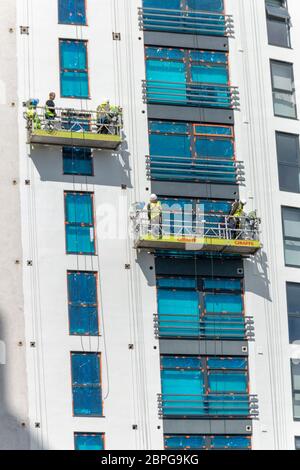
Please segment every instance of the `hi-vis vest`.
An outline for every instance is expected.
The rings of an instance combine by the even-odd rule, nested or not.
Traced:
[[[148,205],[148,215],[150,220],[152,220],[159,217],[162,213],[162,207],[160,202],[159,201],[155,203],[150,202]]]
[[[241,217],[244,213],[244,209],[242,204],[240,203],[239,203],[236,209],[233,214],[236,217]]]

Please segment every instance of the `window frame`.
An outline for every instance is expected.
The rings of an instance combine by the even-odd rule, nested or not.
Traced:
[[[270,59],[271,87],[272,85],[272,96],[274,116],[286,119],[298,120],[298,111],[296,97],[295,77],[294,72],[294,63],[279,60],[275,59]],[[290,92],[286,90],[280,89],[275,87],[274,84],[273,64],[282,64],[290,66],[291,70],[292,84],[292,91]],[[277,114],[275,110],[275,104],[274,95],[275,93],[279,93],[293,97],[295,106],[294,105],[295,112],[295,116],[286,116],[281,114]]]
[[[277,131],[275,132],[276,144],[277,159],[278,167],[278,179],[279,187],[280,191],[284,192],[288,192],[294,194],[300,194],[300,135],[288,132]],[[298,163],[296,164],[284,162],[279,160],[278,143],[280,135],[289,136],[294,138],[298,140],[297,152],[298,156]],[[290,191],[286,189],[282,189],[280,183],[280,168],[282,167],[286,167],[298,169],[299,179],[299,190],[298,192],[292,191]]]
[[[274,47],[281,47],[287,49],[292,49],[291,38],[291,21],[287,22],[288,21],[281,21],[275,16],[270,16],[268,12],[268,6],[273,6],[268,4],[267,0],[265,0],[266,18],[267,26],[268,44]],[[287,41],[288,45],[281,45],[270,42],[269,29],[269,22],[271,23],[272,21],[278,23],[287,23]],[[280,5],[280,7],[288,11],[288,4],[287,0],[282,0],[282,5]]]
[[[65,253],[68,255],[97,256],[96,234],[95,211],[94,196],[94,192],[84,192],[80,191],[64,190],[64,210],[65,232]],[[92,216],[92,225],[88,224],[80,223],[81,227],[88,227],[93,228],[94,232],[94,241],[93,245],[95,251],[86,253],[84,252],[74,252],[68,251],[67,236],[67,225],[79,226],[79,224],[69,223],[67,220],[67,194],[89,195],[91,196]]]
[[[70,354],[71,381],[72,406],[72,415],[75,419],[76,417],[81,418],[99,418],[104,417],[104,404],[103,395],[102,390],[103,392],[102,375],[102,353],[100,352],[93,352],[71,351]],[[99,366],[99,389],[101,401],[101,414],[75,414],[74,399],[74,395],[73,391],[74,387],[73,376],[73,371],[72,356],[75,355],[96,355],[98,356]],[[84,386],[83,383],[82,386]]]
[[[58,38],[59,46],[59,66],[60,88],[60,97],[66,99],[80,99],[82,100],[87,99],[87,100],[91,99],[90,94],[89,66],[88,41],[84,39],[64,38]],[[62,66],[62,61],[61,44],[65,42],[78,43],[82,43],[85,45],[85,49],[86,69],[64,69]],[[87,79],[87,96],[83,96],[65,95],[62,94],[62,72],[75,72],[86,73]]]
[[[68,311],[69,331],[69,335],[77,337],[80,336],[93,337],[97,337],[101,336],[100,325],[100,317],[99,294],[99,273],[95,271],[87,271],[71,270],[67,270],[67,289]],[[95,279],[96,287],[96,304],[93,305],[97,311],[97,334],[85,333],[86,334],[76,333],[71,333],[71,319],[70,308],[71,304],[70,300],[69,279],[69,275],[76,274],[86,274],[93,275]],[[90,305],[81,305],[81,307],[90,307]]]
[[[88,26],[87,9],[87,0],[82,0],[84,4],[85,20],[85,22],[84,23],[76,22],[64,22],[60,20],[60,6],[59,4],[61,0],[58,0],[57,4],[58,8],[58,24],[62,25],[87,26]]]
[[[289,310],[289,294],[288,296],[289,291],[289,289],[288,291],[289,286],[298,286],[299,288],[299,300],[300,298],[300,283],[292,282],[286,282],[286,299],[287,305],[288,323],[288,327],[289,325],[289,321],[291,317],[294,318],[299,318],[299,324],[300,322],[300,312],[298,313],[290,313]],[[295,343],[291,342],[290,333],[290,326],[289,329],[289,344],[293,344]],[[300,341],[300,338],[299,339]]]
[[[284,224],[285,224],[284,214],[284,210],[287,209],[298,210],[300,215],[300,208],[296,207],[286,206],[281,206],[282,222],[283,243],[284,256],[285,264],[286,267],[290,267],[299,269],[300,267],[300,265],[288,264],[286,261],[285,245],[285,241],[288,240],[299,241],[300,244],[300,235],[299,238],[291,237],[286,237],[285,234],[285,228]]]

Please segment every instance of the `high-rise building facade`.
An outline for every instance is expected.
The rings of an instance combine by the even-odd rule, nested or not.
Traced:
[[[1,147],[0,198],[2,203],[0,303],[1,360],[0,401],[0,447],[7,449],[151,450],[174,449],[300,449],[300,215],[299,84],[300,18],[297,0],[17,0],[5,0],[0,5],[2,47],[0,53]]]

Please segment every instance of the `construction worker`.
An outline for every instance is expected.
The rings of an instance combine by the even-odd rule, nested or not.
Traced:
[[[39,103],[39,99],[30,99],[27,103],[27,110],[25,114],[25,116],[28,122],[28,127],[31,129],[41,129],[41,122],[39,116],[38,117],[37,107]]]
[[[240,199],[242,200],[237,200],[232,204],[230,214],[228,220],[229,227],[231,234],[231,238],[237,238],[238,234],[238,229],[239,231],[242,227],[243,217],[244,219],[245,215],[244,209],[247,202],[245,199]]]
[[[97,108],[97,132],[100,134],[108,134],[109,132],[110,116],[109,118],[110,108],[110,101],[107,99],[101,103]]]
[[[115,135],[119,135],[120,134],[120,130],[122,123],[122,108],[119,106],[111,105],[110,108],[109,113],[109,117],[111,125],[111,133]]]
[[[157,236],[161,237],[162,235],[162,207],[160,202],[156,194],[152,194],[150,197],[150,201],[148,205],[147,206],[148,217],[149,223],[149,231],[152,235],[157,237]]]
[[[49,93],[49,98],[46,102],[45,107],[45,115],[46,119],[52,120],[55,119],[56,115],[55,103],[54,101],[56,97],[56,95],[54,92],[50,92],[52,93]]]

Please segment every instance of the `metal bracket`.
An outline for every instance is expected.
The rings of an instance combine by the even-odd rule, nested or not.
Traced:
[[[121,33],[119,33],[113,32],[112,34],[113,40],[117,41],[121,41]]]
[[[29,34],[29,26],[20,26],[20,34],[30,35]]]

